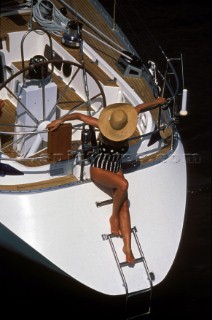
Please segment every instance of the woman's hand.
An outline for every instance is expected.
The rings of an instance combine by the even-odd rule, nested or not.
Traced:
[[[167,100],[163,97],[159,97],[156,99],[156,103],[159,104],[164,104],[166,101]]]
[[[47,125],[47,129],[50,131],[54,131],[55,130],[60,126],[63,121],[60,119],[58,119],[53,121]]]

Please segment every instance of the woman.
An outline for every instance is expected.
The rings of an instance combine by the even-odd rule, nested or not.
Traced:
[[[73,120],[78,120],[82,121],[86,124],[100,129],[99,141],[99,146],[91,164],[90,172],[92,181],[98,185],[105,187],[111,190],[113,198],[113,207],[110,219],[111,233],[117,236],[122,235],[124,244],[123,251],[126,256],[126,262],[132,265],[135,263],[135,259],[131,249],[131,226],[128,199],[127,190],[128,192],[128,183],[123,174],[121,168],[121,162],[123,154],[127,152],[128,148],[128,139],[132,136],[136,129],[137,125],[137,117],[140,111],[144,111],[149,108],[156,105],[165,103],[165,99],[160,97],[153,101],[140,104],[135,107],[124,103],[119,103],[110,105],[103,109],[98,119],[94,117],[81,114],[82,113],[73,113],[60,118],[48,124],[47,128],[51,131],[56,130],[64,121]]]

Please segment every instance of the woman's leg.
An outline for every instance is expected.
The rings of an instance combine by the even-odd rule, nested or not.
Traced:
[[[94,182],[100,185],[108,188],[112,190],[113,190],[113,209],[112,214],[110,218],[111,229],[111,233],[112,233],[118,236],[120,234],[119,217],[120,212],[123,204],[127,198],[128,182],[123,176],[103,169],[92,167],[91,168],[91,177]]]
[[[127,198],[123,204],[121,210],[120,209],[119,222],[120,228],[123,239],[124,244],[123,251],[125,253],[126,257],[126,261],[130,264],[134,264],[135,260],[134,256],[131,249],[131,224],[129,208],[129,203],[128,196]],[[123,176],[122,172],[118,172],[119,175]]]
[[[123,238],[124,245],[123,250],[126,256],[126,261],[131,264],[134,264],[135,259],[132,253],[131,246],[131,226],[129,208],[128,199],[127,197],[128,183],[121,172],[117,173],[113,173],[102,169],[91,167],[91,177],[93,181],[100,185],[104,186],[113,190],[113,210],[112,214],[110,218],[111,228],[111,233],[112,233],[118,236],[120,234],[120,230]]]
[[[123,205],[120,212],[120,217],[119,222],[120,220],[120,226],[121,234],[123,238],[124,245],[123,248],[123,252],[125,253],[126,257],[126,261],[131,264],[133,264],[135,261],[131,248],[131,223],[130,218],[129,205],[128,200],[126,200]]]

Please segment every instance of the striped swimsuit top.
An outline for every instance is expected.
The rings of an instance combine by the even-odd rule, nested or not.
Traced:
[[[109,145],[106,144],[100,141],[98,147],[97,153],[95,154],[94,155],[93,160],[91,163],[91,167],[94,167],[104,169],[115,173],[119,171],[121,167],[121,164],[123,156],[128,150],[128,145],[116,147]]]

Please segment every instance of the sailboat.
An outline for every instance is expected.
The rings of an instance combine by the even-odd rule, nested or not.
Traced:
[[[187,91],[184,87],[183,57],[169,58],[161,48],[165,64],[163,71],[151,57],[146,60],[136,52],[115,21],[115,12],[112,18],[97,0],[78,0],[77,4],[61,0],[56,1],[39,0],[35,1],[3,1],[0,18],[0,97],[4,102],[0,118],[0,245],[68,277],[73,285],[91,294],[117,298],[126,298],[125,319],[151,312],[151,297],[153,289],[165,279],[173,264],[180,244],[185,215],[187,184],[187,175],[184,149],[177,127],[179,116],[186,116]],[[86,127],[81,121],[67,122],[54,132],[49,132],[46,127],[51,121],[67,114],[78,112],[98,118],[102,110],[108,105],[124,103],[134,106],[151,100],[164,95],[167,101],[162,105],[157,104],[139,114],[136,131],[129,139],[129,149],[122,162],[123,171],[129,183],[132,247],[135,257],[135,263],[133,267],[126,263],[122,248],[123,244],[122,237],[111,234],[109,222],[113,200],[108,194],[93,183],[90,176],[91,153],[98,145],[98,130]],[[143,311],[135,309],[132,301],[145,294],[148,296],[147,308]]]

